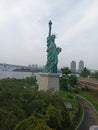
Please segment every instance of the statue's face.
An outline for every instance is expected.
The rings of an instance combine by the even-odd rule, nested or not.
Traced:
[[[53,39],[55,39],[55,35],[52,35]]]

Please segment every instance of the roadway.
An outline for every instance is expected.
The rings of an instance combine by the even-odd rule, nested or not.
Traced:
[[[89,130],[90,126],[94,125],[98,125],[98,114],[92,106],[93,105],[90,105],[87,101],[80,97],[76,97],[78,98],[80,103],[83,104],[84,112],[84,116],[82,121],[80,125],[77,130]]]

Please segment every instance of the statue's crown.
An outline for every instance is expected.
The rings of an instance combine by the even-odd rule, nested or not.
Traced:
[[[52,38],[55,39],[56,37],[55,33],[54,35],[53,33]]]

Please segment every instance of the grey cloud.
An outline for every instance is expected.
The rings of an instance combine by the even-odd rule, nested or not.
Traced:
[[[98,2],[97,0],[91,1],[93,0],[84,0],[80,1],[70,0],[69,1],[65,0],[32,0],[34,1],[28,0],[19,0],[15,1],[11,0],[10,1],[4,0],[5,1],[0,1],[0,47],[1,45],[0,52],[0,56],[1,62],[13,63],[25,65],[36,63],[41,64],[41,65],[46,63],[46,54],[47,56],[46,49],[46,40],[48,33],[48,20],[52,19],[53,23],[53,28],[52,32],[57,34],[56,45],[62,47],[62,52],[59,57],[59,67],[64,66],[69,66],[70,62],[75,59],[77,61],[83,59],[87,65],[88,68],[91,68],[98,69],[98,63],[96,59],[98,59],[98,53],[97,53],[98,43],[97,45],[98,39],[97,37],[98,31],[97,32],[98,26]],[[96,53],[94,56],[93,52]]]

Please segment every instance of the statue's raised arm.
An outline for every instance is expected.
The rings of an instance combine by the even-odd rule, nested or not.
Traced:
[[[49,24],[49,38],[51,35],[52,23],[50,19]]]

